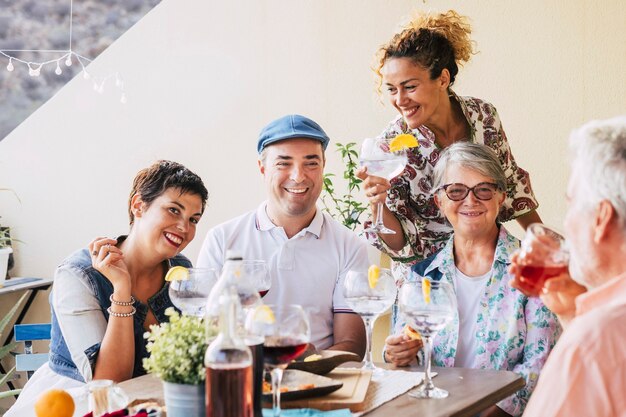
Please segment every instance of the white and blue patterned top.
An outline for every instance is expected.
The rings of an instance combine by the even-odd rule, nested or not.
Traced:
[[[510,370],[519,374],[526,379],[525,388],[496,404],[503,410],[513,416],[521,416],[537,382],[541,369],[546,361],[562,330],[555,315],[536,297],[527,297],[517,290],[509,286],[508,282],[512,278],[508,272],[511,254],[519,248],[519,240],[507,232],[501,225],[492,266],[493,272],[487,283],[484,295],[475,302],[480,303],[475,335],[475,366],[480,369]],[[454,283],[455,268],[453,247],[454,243],[452,235],[443,248],[437,253],[413,266],[409,281],[421,276],[428,276],[432,279],[446,281],[456,290]],[[459,318],[457,313],[453,320],[435,336],[432,359],[435,366],[454,367],[459,333]],[[392,320],[392,331],[396,334],[400,333],[404,325],[404,319],[398,315],[398,306],[394,306]]]

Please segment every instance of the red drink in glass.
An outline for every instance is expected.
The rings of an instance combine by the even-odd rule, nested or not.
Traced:
[[[266,339],[263,350],[264,360],[266,365],[275,366],[289,363],[294,359],[301,355],[306,349],[307,343],[291,339],[280,339],[276,340]]]
[[[541,290],[543,287],[546,280],[567,272],[567,265],[524,265],[520,273],[526,283],[530,284],[537,290]]]
[[[206,412],[206,417],[230,417],[234,416],[247,417],[253,417],[252,366],[232,368],[230,367],[220,368],[206,368],[206,399],[207,403]]]

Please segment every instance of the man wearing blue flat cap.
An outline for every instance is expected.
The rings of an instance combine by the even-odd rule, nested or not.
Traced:
[[[219,225],[209,231],[201,249],[197,266],[221,268],[228,250],[233,249],[243,254],[244,259],[264,259],[268,264],[272,280],[271,288],[263,300],[266,304],[301,304],[309,314],[311,325],[311,342],[318,349],[333,349],[350,351],[362,356],[365,349],[365,333],[362,319],[350,310],[344,299],[342,288],[346,273],[351,269],[368,269],[367,246],[351,231],[317,208],[316,203],[323,187],[324,153],[330,139],[317,123],[306,117],[294,114],[285,116],[273,121],[262,129],[257,144],[259,168],[267,188],[268,199],[255,210]]]

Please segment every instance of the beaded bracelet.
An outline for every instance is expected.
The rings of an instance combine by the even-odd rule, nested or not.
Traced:
[[[117,301],[113,299],[113,294],[111,294],[109,299],[112,304],[120,306],[130,306],[134,304],[135,302],[135,300],[133,296],[131,294],[131,300],[128,302],[123,302]]]
[[[107,311],[110,316],[117,317],[130,317],[136,314],[136,308],[134,307],[133,306],[131,312],[127,313],[121,313],[113,312],[110,306],[109,308],[108,306]]]

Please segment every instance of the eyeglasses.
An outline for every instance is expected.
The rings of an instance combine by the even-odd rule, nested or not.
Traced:
[[[477,199],[485,201],[493,198],[494,194],[501,190],[497,184],[488,182],[482,182],[472,187],[469,187],[461,183],[453,183],[444,185],[439,189],[443,189],[449,199],[453,201],[461,201],[465,199],[471,190]]]

